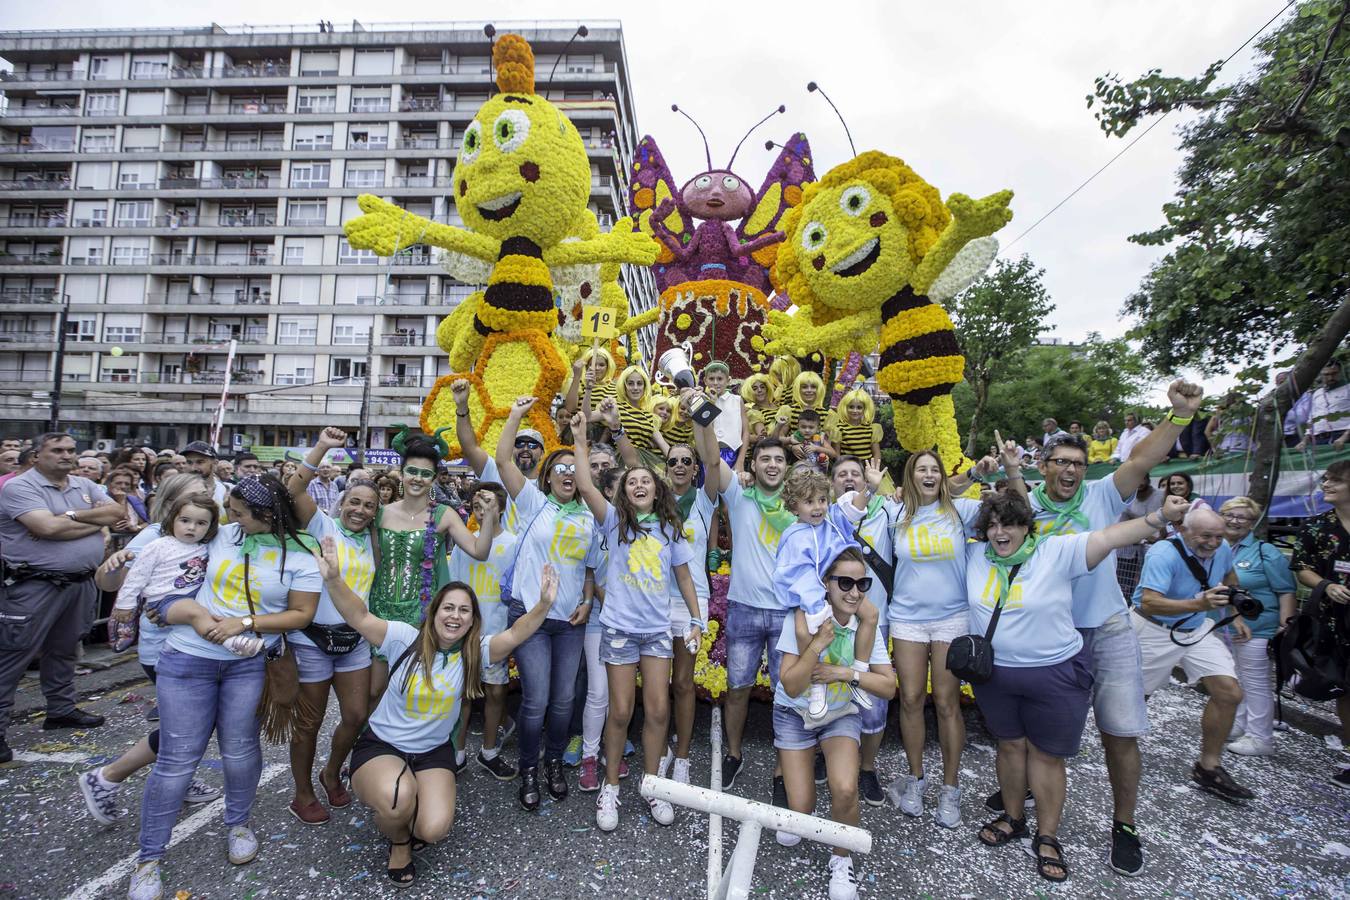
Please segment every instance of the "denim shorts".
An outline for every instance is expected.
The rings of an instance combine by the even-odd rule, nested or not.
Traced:
[[[673,657],[672,641],[668,631],[639,634],[620,630],[605,626],[602,633],[599,658],[602,663],[613,665],[638,664],[640,657],[652,657],[669,659]]]
[[[782,655],[777,646],[788,611],[783,609],[763,609],[732,601],[728,608],[725,627],[726,639],[728,688],[734,690],[752,687],[756,681],[761,663],[767,649],[769,678],[772,688],[777,686]]]
[[[872,735],[884,733],[887,721],[889,702],[874,695],[868,694],[871,704],[871,709],[860,709],[861,730],[863,735]],[[883,618],[879,624],[882,646],[886,646],[889,634],[886,620]]]
[[[496,685],[509,685],[509,671],[507,659],[503,659],[494,664],[484,664],[480,666],[481,670],[480,678],[481,684]]]
[[[815,748],[822,740],[833,737],[847,737],[859,743],[862,730],[862,715],[855,713],[836,719],[817,729],[806,728],[801,715],[794,710],[774,704],[773,709],[774,748],[781,750],[801,750]]]
[[[300,683],[311,683],[329,680],[335,674],[368,668],[371,664],[370,645],[362,639],[353,650],[340,656],[331,656],[315,646],[297,641],[288,641],[287,645],[294,656],[298,670]]]
[[[986,683],[974,686],[975,697],[989,732],[1000,741],[1025,738],[1044,754],[1064,758],[1072,757],[1078,753],[1090,703],[1092,684],[1091,649],[1085,646],[1072,658],[1050,666],[1022,667],[994,665],[991,679]]]
[[[1078,629],[1091,656],[1093,677],[1092,700],[1096,724],[1101,733],[1124,738],[1145,736],[1149,731],[1140,643],[1128,613],[1122,611],[1094,629]]]

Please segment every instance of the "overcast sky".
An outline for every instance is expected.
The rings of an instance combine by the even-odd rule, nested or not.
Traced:
[[[819,81],[846,117],[859,150],[878,149],[900,156],[942,192],[981,196],[1006,187],[1014,190],[1014,220],[998,237],[1007,245],[1124,145],[1103,135],[1085,102],[1096,76],[1110,71],[1133,78],[1154,67],[1186,77],[1227,56],[1285,4],[1280,0],[1155,0],[1010,3],[994,0],[919,4],[907,2],[764,3],[686,2],[652,6],[603,0],[579,4],[521,0],[475,4],[407,2],[390,6],[339,2],[278,5],[260,0],[235,0],[227,5],[183,0],[91,5],[87,0],[46,0],[40,3],[6,3],[0,29],[282,23],[329,19],[341,28],[351,20],[546,19],[568,15],[585,21],[622,20],[640,129],[655,136],[679,180],[703,169],[703,148],[691,125],[668,108],[676,101],[698,118],[711,139],[714,163],[722,165],[745,129],[781,102],[789,108],[743,147],[735,169],[757,186],[774,157],[762,143],[803,129],[811,142],[818,175],[852,155],[841,127],[824,101],[804,90],[807,80]],[[1127,236],[1160,224],[1160,206],[1172,196],[1178,156],[1175,116],[1138,144],[1096,181],[1007,252],[1029,254],[1043,269],[1055,303],[1054,336],[1076,341],[1092,330],[1118,337],[1128,326],[1118,313],[1160,251],[1127,243]],[[1223,77],[1236,80],[1251,64],[1250,48],[1232,61]]]

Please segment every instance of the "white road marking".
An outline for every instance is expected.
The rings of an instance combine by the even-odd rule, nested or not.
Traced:
[[[83,884],[67,895],[66,900],[95,900],[106,895],[111,888],[130,876],[138,861],[138,853],[132,853],[109,868],[98,877]],[[167,848],[171,849],[214,821],[223,813],[225,800],[222,796],[177,824]],[[264,768],[258,785],[259,789],[281,774],[290,771],[290,764],[273,764]]]
[[[77,764],[86,762],[92,757],[87,753],[69,752],[38,753],[26,751],[14,751],[14,760],[29,763],[39,763],[44,762],[66,764]]]

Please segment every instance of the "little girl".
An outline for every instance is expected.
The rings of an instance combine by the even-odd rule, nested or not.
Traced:
[[[868,488],[865,492],[853,491],[844,494],[833,506],[829,501],[831,482],[826,475],[803,466],[793,470],[786,479],[782,492],[784,504],[798,516],[798,521],[782,533],[777,551],[774,583],[785,606],[796,609],[795,622],[798,646],[806,647],[821,625],[831,614],[824,583],[829,565],[845,547],[858,548],[857,527],[865,514],[868,502],[883,478],[884,471],[870,459],[864,471]],[[857,612],[853,668],[861,674],[871,670],[867,662],[871,655],[877,632],[879,612],[870,601],[864,600]],[[828,713],[827,685],[813,683],[808,691],[808,716],[817,721]],[[858,707],[869,710],[873,704],[864,691],[855,691],[852,696]],[[857,585],[862,592],[870,588],[870,578],[863,578],[868,583]]]
[[[207,493],[190,493],[179,497],[170,508],[169,517],[172,534],[152,540],[135,558],[118,593],[114,609],[135,610],[141,597],[167,624],[188,624],[204,637],[216,624],[211,614],[194,600],[204,580],[208,561],[207,547],[219,528],[219,507]],[[260,637],[242,634],[227,639],[222,646],[241,657],[255,656],[265,644]],[[194,602],[177,603],[180,599]]]

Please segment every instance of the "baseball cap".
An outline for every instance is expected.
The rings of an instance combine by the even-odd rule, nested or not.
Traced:
[[[183,448],[182,453],[185,456],[191,454],[201,455],[213,459],[218,458],[216,451],[212,448],[210,444],[204,441],[192,441]]]
[[[534,440],[541,448],[545,445],[542,436],[537,430],[531,429],[522,429],[517,434],[517,440]]]

